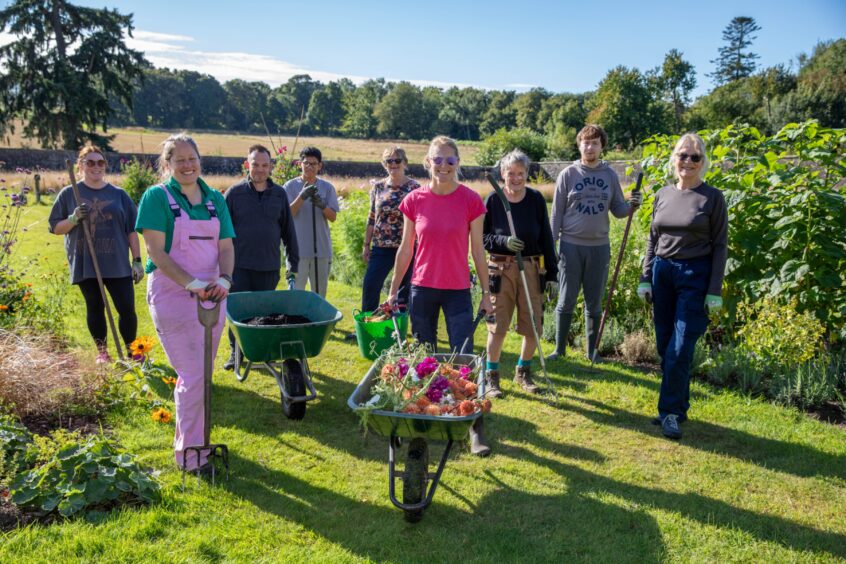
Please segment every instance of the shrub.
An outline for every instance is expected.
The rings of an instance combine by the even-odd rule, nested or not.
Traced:
[[[138,205],[144,192],[151,186],[158,184],[161,180],[150,162],[145,159],[143,162],[134,157],[132,159],[121,163],[122,183],[121,187],[131,198]]]
[[[519,149],[526,153],[532,161],[541,161],[546,153],[546,137],[530,129],[520,128],[509,130],[504,127],[482,140],[477,157],[477,161],[480,166],[492,166],[497,163],[502,156],[515,149]]]
[[[768,395],[779,402],[788,405],[794,405],[803,410],[807,410],[820,407],[826,403],[839,398],[843,375],[846,365],[841,358],[830,359],[826,354],[797,366],[787,367],[773,375]]]
[[[622,326],[614,318],[610,318],[607,322],[607,324],[603,331],[602,339],[599,348],[599,353],[602,355],[616,354],[619,349],[622,345],[626,336]]]
[[[648,362],[655,362],[657,354],[654,337],[644,330],[640,329],[628,334],[626,334],[620,347],[620,351],[623,357],[628,363]]]
[[[5,413],[0,413],[0,463],[0,490],[8,487],[20,470],[31,468],[35,462],[37,454],[37,449],[34,445],[32,435],[15,417]]]
[[[339,197],[341,210],[336,221],[331,226],[333,253],[333,265],[330,273],[332,278],[346,284],[360,286],[363,282],[366,266],[361,258],[367,219],[369,212],[369,196],[365,191],[350,191],[347,195]]]
[[[784,367],[797,367],[811,360],[821,349],[824,327],[810,312],[799,313],[796,309],[796,303],[780,304],[771,299],[765,299],[754,304],[741,303],[738,309],[738,319],[745,324],[737,332],[741,350],[749,353],[757,368],[762,371],[775,372]]]
[[[271,177],[274,182],[281,186],[290,180],[297,177],[301,174],[298,161],[289,154],[285,145],[278,149]]]

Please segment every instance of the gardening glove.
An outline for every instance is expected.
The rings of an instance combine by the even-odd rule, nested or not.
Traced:
[[[518,238],[513,236],[509,236],[506,243],[506,248],[511,251],[516,253],[522,251],[525,247],[524,242]]]
[[[296,273],[292,272],[287,272],[286,275],[286,279],[288,287],[288,290],[294,290],[295,288]]]
[[[639,283],[637,290],[637,294],[640,299],[644,301],[648,304],[652,304],[652,287],[650,283]]]
[[[87,203],[82,203],[75,208],[73,213],[67,218],[73,225],[78,225],[80,221],[84,220],[88,215],[90,209]]]
[[[639,207],[643,201],[643,197],[642,192],[638,191],[632,192],[627,200],[630,206],[635,207]]]
[[[198,294],[206,289],[209,285],[208,283],[198,279],[194,279],[188,283],[184,288],[190,292]]]
[[[304,201],[313,197],[317,192],[317,187],[315,184],[311,184],[304,187],[298,196]]]
[[[324,209],[326,207],[326,203],[324,199],[322,197],[315,193],[311,198],[312,204],[316,207],[320,209]]]
[[[138,284],[144,277],[144,268],[140,259],[132,261],[132,273],[133,283]]]
[[[708,294],[706,295],[705,304],[708,310],[709,314],[714,314],[719,313],[723,306],[723,302],[721,296]]]
[[[546,292],[549,298],[548,301],[553,301],[555,297],[558,293],[558,282],[554,281],[547,281],[545,286]]]

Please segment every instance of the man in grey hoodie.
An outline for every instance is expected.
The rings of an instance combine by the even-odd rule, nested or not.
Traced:
[[[567,338],[580,288],[584,291],[587,356],[592,359],[596,345],[596,337],[602,310],[602,301],[606,285],[610,261],[609,212],[618,218],[626,217],[632,206],[638,206],[642,201],[639,193],[625,201],[617,175],[607,162],[600,159],[602,151],[607,145],[607,135],[599,125],[588,124],[578,133],[577,138],[581,159],[562,171],[557,178],[551,217],[553,240],[559,241],[559,295],[556,311],[556,348],[546,359],[554,360],[565,355]]]

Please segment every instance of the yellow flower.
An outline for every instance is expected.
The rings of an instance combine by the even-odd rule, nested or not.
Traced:
[[[172,422],[172,414],[164,408],[158,408],[152,412],[151,417],[154,421],[165,424]]]
[[[133,355],[146,355],[156,344],[154,340],[150,337],[143,336],[135,339],[130,345],[130,349]]]
[[[166,384],[172,386],[176,385],[177,379],[172,377],[161,377],[162,381]]]

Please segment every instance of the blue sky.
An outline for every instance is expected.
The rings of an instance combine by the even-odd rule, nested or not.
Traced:
[[[107,1],[76,0],[81,4],[133,13],[136,32],[135,48],[143,49],[153,64],[204,71],[223,81],[233,78],[260,80],[276,85],[303,71],[324,82],[346,75],[357,82],[374,77],[445,86],[452,84],[523,91],[535,85],[557,92],[580,92],[594,89],[609,69],[620,64],[645,70],[658,66],[669,49],[678,48],[695,67],[699,78],[696,94],[706,93],[713,85],[705,74],[712,71],[724,28],[734,16],[753,16],[761,27],[753,46],[761,66],[794,62],[798,53],[809,53],[817,42],[846,36],[846,0],[806,0],[801,2],[704,0],[639,2],[609,1],[564,2],[485,0],[417,3],[368,0],[293,2],[251,2],[179,0]]]

